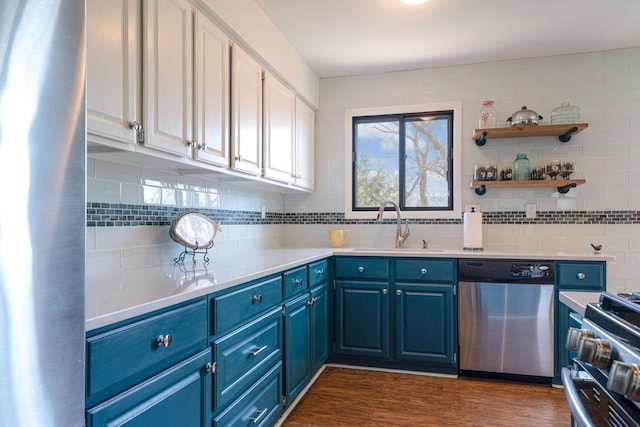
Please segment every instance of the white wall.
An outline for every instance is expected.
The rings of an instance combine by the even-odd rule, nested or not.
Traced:
[[[539,211],[640,211],[640,106],[640,48],[610,51],[397,72],[320,80],[320,108],[316,117],[316,193],[285,196],[285,212],[344,212],[344,113],[345,109],[459,100],[463,102],[463,204],[479,204],[483,212],[524,211],[526,203],[535,203]],[[560,250],[572,253],[590,253],[590,242],[604,244],[604,251],[618,258],[608,266],[609,290],[640,290],[640,224],[613,224],[599,223],[594,225],[502,224],[484,226],[484,248],[507,251],[524,250],[539,251]],[[523,104],[549,119],[551,109],[566,101],[581,108],[582,118],[590,127],[564,145],[555,138],[535,138],[491,140],[483,147],[477,147],[471,138],[482,100],[494,99],[502,123]],[[586,179],[587,183],[562,196],[548,189],[491,189],[482,197],[467,188],[472,178],[473,166],[477,163],[495,162],[501,164],[512,162],[517,152],[526,152],[533,164],[554,159],[574,160],[576,172],[573,177]],[[407,246],[419,246],[424,237],[433,247],[456,248],[462,247],[462,225],[414,225]],[[353,229],[352,246],[389,246],[393,244],[394,225],[353,225],[340,227]],[[288,225],[288,236],[306,236],[304,244],[328,246],[325,229],[330,225]],[[301,239],[284,239],[287,245],[301,245]]]

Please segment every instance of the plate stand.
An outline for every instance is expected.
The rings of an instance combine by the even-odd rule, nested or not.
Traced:
[[[194,264],[196,263],[196,254],[203,254],[203,260],[206,265],[209,261],[208,254],[208,250],[214,246],[214,242],[212,239],[207,246],[199,247],[198,242],[195,242],[195,248],[189,248],[185,246],[183,251],[179,255],[178,257],[174,258],[174,264],[179,264],[184,263],[185,256],[191,256]]]

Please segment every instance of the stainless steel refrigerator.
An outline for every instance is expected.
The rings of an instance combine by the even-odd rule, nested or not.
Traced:
[[[82,426],[84,416],[84,349],[85,153],[85,71],[84,0],[0,0],[0,426]]]

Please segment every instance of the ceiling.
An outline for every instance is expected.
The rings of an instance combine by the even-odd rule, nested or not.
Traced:
[[[586,52],[640,46],[640,0],[430,0],[420,5],[409,6],[398,0],[255,0],[316,73],[321,77],[353,75],[534,57]]]

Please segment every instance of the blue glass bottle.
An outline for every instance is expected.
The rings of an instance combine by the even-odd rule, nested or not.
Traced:
[[[518,153],[514,162],[514,181],[524,181],[530,179],[530,162],[528,158],[526,153]]]

